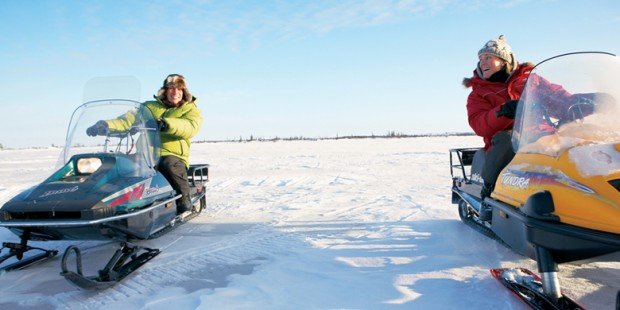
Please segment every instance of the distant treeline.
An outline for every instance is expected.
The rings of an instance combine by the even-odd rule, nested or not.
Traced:
[[[230,142],[247,142],[258,141],[265,142],[288,141],[298,141],[305,140],[309,141],[328,140],[353,139],[365,139],[388,138],[407,138],[430,137],[468,136],[474,136],[474,132],[455,132],[437,133],[415,134],[410,134],[398,133],[394,131],[391,131],[383,135],[377,135],[373,134],[369,135],[350,135],[330,137],[322,137],[314,138],[301,136],[285,137],[277,137],[269,138],[255,137],[251,134],[250,137],[245,138],[241,136],[237,139],[217,140],[202,140],[192,141],[192,143],[207,143]],[[20,149],[45,149],[49,147],[33,147],[17,148]],[[0,151],[5,150],[11,150],[16,148],[4,148],[0,142]],[[51,148],[62,148],[63,146],[52,144]],[[76,147],[84,146],[82,145],[77,145]]]
[[[237,139],[217,140],[205,140],[191,141],[194,143],[207,143],[230,142],[249,142],[256,141],[265,142],[288,141],[298,141],[305,140],[309,141],[326,140],[355,139],[365,139],[388,138],[407,138],[430,137],[468,136],[474,136],[474,132],[455,132],[437,133],[415,134],[410,134],[398,133],[394,131],[391,131],[383,135],[377,135],[373,134],[369,135],[349,135],[341,136],[337,135],[334,137],[305,137],[301,136],[285,137],[275,137],[271,138],[255,137],[251,134],[250,137],[245,138],[241,136]]]

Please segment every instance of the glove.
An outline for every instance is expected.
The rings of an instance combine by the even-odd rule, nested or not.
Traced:
[[[158,119],[157,122],[157,126],[161,132],[164,132],[168,130],[169,128],[168,124],[162,119]]]
[[[167,124],[164,120],[160,119],[154,120],[156,119],[150,119],[143,125],[147,128],[152,129],[157,129],[160,131],[165,131],[169,128]]]
[[[570,98],[570,104],[582,104],[596,106],[614,106],[616,103],[616,99],[611,95],[607,93],[603,92],[597,92],[595,93],[581,93],[573,94]]]
[[[88,136],[92,136],[93,137],[99,135],[107,135],[109,128],[107,122],[100,120],[92,126],[88,128],[87,128],[86,132]]]
[[[612,107],[616,105],[616,99],[611,95],[607,93],[601,92],[597,92],[599,93],[595,93],[594,99],[598,106],[605,107]]]
[[[159,128],[158,121],[154,119],[149,119],[144,123],[144,127],[148,129],[157,129]]]
[[[519,101],[517,100],[509,100],[499,107],[501,108],[496,112],[496,116],[499,117],[505,117],[510,119],[514,119],[515,118],[517,106]]]

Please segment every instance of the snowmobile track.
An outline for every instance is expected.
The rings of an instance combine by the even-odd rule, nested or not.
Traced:
[[[480,224],[474,220],[470,217],[466,217],[468,218],[462,218],[462,222],[469,226],[478,232],[489,238],[494,240],[507,248],[511,247],[502,240],[489,228]]]

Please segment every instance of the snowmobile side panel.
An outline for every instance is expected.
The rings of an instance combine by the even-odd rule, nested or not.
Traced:
[[[525,223],[525,216],[517,209],[511,206],[492,199],[486,199],[484,202],[492,206],[492,231],[515,251],[520,254],[536,260],[534,245],[529,242],[527,238],[527,233],[528,229]]]
[[[14,234],[19,235],[25,230],[30,230],[32,240],[107,240],[111,238],[119,238],[124,239],[128,236],[140,239],[146,239],[153,233],[161,229],[174,219],[176,215],[176,210],[174,207],[174,200],[179,198],[180,194],[157,203],[149,207],[130,213],[92,220],[16,220],[0,222],[0,226],[9,228]]]
[[[579,172],[569,154],[563,154],[557,157],[553,157],[541,154],[517,153],[514,159],[501,173],[492,196],[516,207],[523,205],[533,195],[543,190],[549,191],[552,195],[555,209],[553,213],[563,223],[586,228],[620,234],[620,205],[620,191],[613,186],[615,180],[620,179],[620,172],[613,172],[604,176],[584,176]],[[593,146],[592,154],[598,152],[598,148]],[[589,146],[580,146],[584,150]]]
[[[526,224],[528,228],[527,237],[529,242],[548,249],[552,254],[554,260],[558,263],[562,263],[591,258],[614,252],[620,251],[620,235],[606,232],[597,231],[585,228],[554,222],[543,221],[531,218],[527,218]]]
[[[490,199],[485,201],[493,206],[493,219],[492,230],[513,249],[517,252],[533,259],[537,259],[533,246],[542,246],[551,252],[555,261],[561,263],[590,258],[614,252],[620,251],[620,235],[569,225],[556,221],[541,220],[527,216],[517,209],[509,205]]]
[[[167,199],[147,208],[130,213],[114,216],[92,220],[51,220],[47,221],[27,220],[0,221],[0,226],[5,227],[76,227],[93,225],[130,218],[139,215],[145,214],[163,206],[168,203],[178,199],[180,195]]]

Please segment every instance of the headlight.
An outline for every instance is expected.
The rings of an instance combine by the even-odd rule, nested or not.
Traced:
[[[91,174],[95,172],[102,164],[102,162],[100,158],[92,157],[94,158],[79,158],[77,161],[77,172],[80,174]]]
[[[9,212],[5,211],[0,211],[0,221],[7,221],[11,220],[11,217]]]

